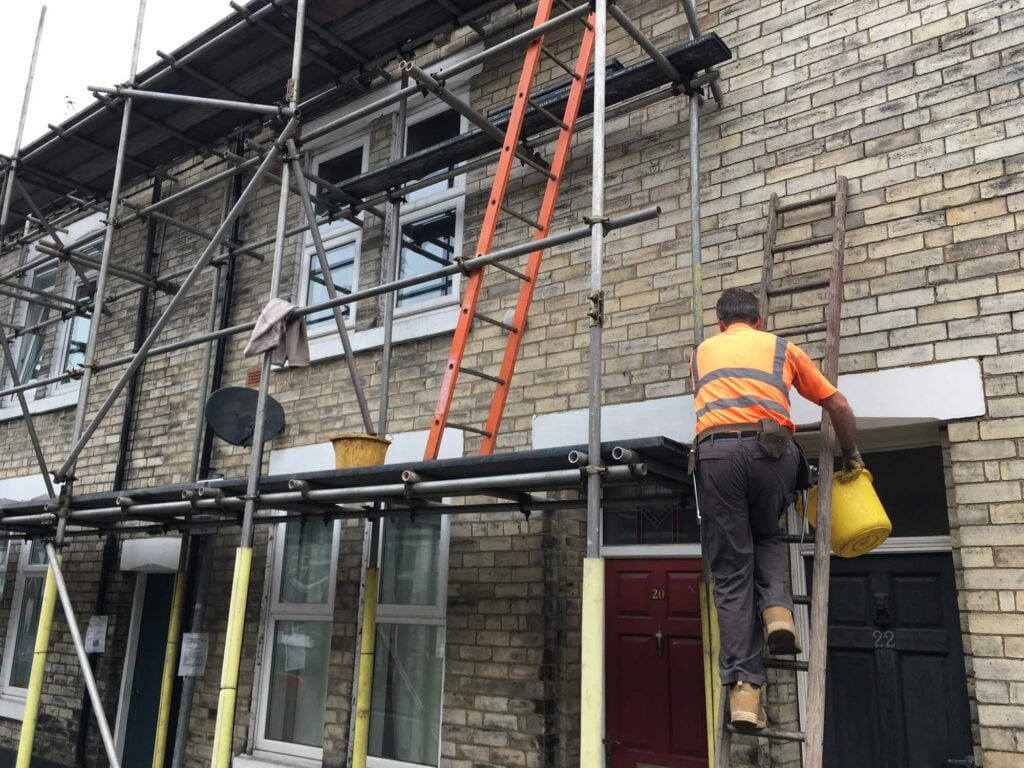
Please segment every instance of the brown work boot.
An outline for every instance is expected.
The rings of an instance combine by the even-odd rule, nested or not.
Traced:
[[[760,702],[761,698],[761,689],[750,683],[739,681],[731,686],[729,692],[729,701],[731,724],[738,730],[748,732],[760,730],[766,727],[766,719]]]
[[[801,649],[797,640],[797,635],[793,615],[789,609],[781,606],[771,606],[764,611],[762,616],[767,636],[767,640],[770,652],[774,655],[794,655],[800,653]]]

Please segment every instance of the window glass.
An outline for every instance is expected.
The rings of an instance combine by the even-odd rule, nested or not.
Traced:
[[[642,487],[639,499],[633,490],[609,486],[603,490],[605,500],[604,509],[603,544],[608,546],[699,543],[700,537],[692,488],[688,486],[678,494],[656,487]],[[617,501],[624,496],[630,498],[630,502]]]
[[[403,224],[400,276],[404,278],[429,272],[452,263],[455,255],[456,210],[452,209],[425,218]],[[428,282],[408,287],[399,291],[397,297],[397,307],[448,295],[452,289],[453,276],[446,276]]]
[[[421,517],[415,521],[398,517],[389,519],[384,529],[379,603],[384,604],[415,605],[436,605],[439,599],[440,543],[442,521],[440,517]]]
[[[461,134],[461,117],[453,110],[448,110],[409,125],[407,129],[406,146],[406,154],[410,155],[439,144]],[[407,202],[416,202],[455,187],[455,178],[449,178],[407,194]],[[444,173],[454,166],[434,172],[423,178],[427,179]]]
[[[329,598],[333,534],[333,526],[319,521],[287,522],[281,571],[279,602],[294,604],[326,604]]]
[[[10,686],[20,688],[28,687],[34,651],[35,636],[40,612],[45,575],[26,575],[21,600],[9,681]],[[33,548],[33,557],[36,550],[42,548]]]
[[[353,240],[326,249],[326,254],[331,273],[331,278],[338,293],[343,295],[351,292],[356,254],[356,245]],[[324,276],[316,252],[310,252],[309,271],[306,306],[327,301],[329,297]],[[333,322],[333,312],[329,309],[307,315],[307,327],[316,328],[321,324]],[[345,305],[340,308],[344,316],[348,317],[351,305]]]
[[[269,699],[264,736],[272,740],[317,747],[322,745],[330,647],[330,621],[286,621],[282,620],[275,623],[269,686]],[[316,523],[317,527],[330,530],[329,526]]]
[[[9,544],[9,540],[4,538],[5,539],[0,539],[0,598],[2,598],[6,579],[6,571],[8,562]]]
[[[74,315],[70,321],[63,370],[69,370],[83,365],[85,361],[85,352],[88,340],[91,318],[91,313],[86,313],[82,315]],[[74,299],[79,300],[90,298],[90,286],[80,282],[76,284]]]
[[[432,766],[438,765],[443,669],[443,628],[438,626],[402,624],[378,624],[377,631],[369,741],[369,750],[372,755],[393,760]]]
[[[41,329],[37,332],[25,334],[19,347],[17,367],[20,382],[27,383],[40,378],[46,329]],[[57,267],[47,267],[34,271],[30,287],[40,291],[52,292],[56,284]],[[50,311],[48,307],[28,302],[23,327],[30,328],[47,321]]]
[[[360,175],[363,171],[363,147],[358,147],[331,158],[320,162],[317,167],[316,174],[325,181],[343,187],[343,182]],[[320,226],[320,231],[325,237],[334,230],[353,227],[352,223],[342,218]],[[318,196],[331,201],[337,201],[337,197],[322,186],[318,186],[316,191]],[[318,217],[328,214],[327,208],[319,202],[314,201],[315,210]]]

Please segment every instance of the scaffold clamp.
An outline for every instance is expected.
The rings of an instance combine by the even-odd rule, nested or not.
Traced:
[[[602,326],[604,319],[604,291],[594,291],[589,294],[588,299],[589,304],[588,315],[591,321],[591,326]]]

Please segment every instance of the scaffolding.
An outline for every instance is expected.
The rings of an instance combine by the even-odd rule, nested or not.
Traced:
[[[181,532],[183,537],[238,526],[239,534],[212,761],[214,768],[230,765],[241,644],[255,526],[295,519],[370,518],[376,537],[381,516],[586,509],[584,578],[581,766],[603,764],[603,572],[600,558],[601,508],[627,503],[652,485],[678,497],[688,489],[682,464],[688,448],[664,439],[603,444],[601,436],[604,239],[610,231],[658,218],[658,208],[612,213],[605,211],[605,120],[680,95],[688,102],[695,342],[701,336],[699,148],[700,108],[706,89],[721,103],[715,67],[732,55],[716,34],[702,34],[692,0],[682,0],[689,40],[661,49],[648,39],[617,3],[600,0],[575,6],[564,0],[520,4],[506,19],[489,20],[508,0],[461,4],[453,0],[380,4],[353,19],[312,20],[303,0],[254,0],[221,23],[139,75],[137,68],[146,0],[140,0],[129,78],[124,85],[92,88],[98,103],[23,150],[21,142],[45,11],[40,20],[14,152],[3,161],[0,243],[5,254],[32,244],[42,255],[0,276],[0,292],[18,302],[54,309],[58,316],[31,327],[9,328],[0,321],[0,345],[11,386],[0,389],[0,397],[16,396],[49,499],[6,505],[0,512],[0,536],[45,539],[48,571],[18,757],[19,768],[30,761],[52,617],[58,598],[66,615],[109,764],[120,763],[61,571],[61,546],[77,536]],[[122,396],[132,397],[139,370],[151,357],[205,344],[200,386],[203,397],[211,390],[211,371],[225,355],[223,340],[252,331],[255,322],[233,324],[215,312],[220,291],[231,286],[237,257],[271,261],[269,297],[279,296],[286,238],[308,232],[323,276],[331,274],[319,227],[338,218],[360,224],[363,212],[384,220],[389,236],[382,284],[347,292],[325,279],[328,300],[294,310],[296,318],[329,311],[335,323],[364,428],[369,435],[387,432],[396,291],[460,274],[479,278],[487,265],[529,281],[510,261],[568,243],[590,240],[588,443],[575,449],[436,460],[438,438],[447,425],[483,435],[492,453],[498,421],[481,430],[447,422],[457,369],[445,381],[432,428],[433,450],[422,463],[281,477],[262,475],[271,354],[263,355],[249,468],[245,478],[209,481],[210,434],[200,413],[196,418],[189,482],[157,488],[125,489],[120,475],[110,493],[76,493],[76,467],[82,452]],[[505,211],[537,230],[530,241],[498,249],[487,246],[423,274],[399,277],[400,215],[404,196],[423,187],[497,162],[538,171],[557,187],[559,171],[536,150],[557,137],[567,153],[573,130],[590,125],[593,140],[591,212],[580,225],[556,233],[521,214]],[[334,184],[302,167],[301,147],[395,104],[398,109],[388,164]],[[570,80],[520,94],[511,108],[482,114],[449,90],[446,81],[494,57],[525,48],[530,87],[541,55],[552,59]],[[10,342],[76,315],[92,316],[82,367],[21,383]],[[149,242],[142,269],[115,262],[114,231],[133,222],[160,223],[200,236],[207,244],[190,267],[157,274]],[[71,446],[59,466],[48,467],[24,392],[75,378],[80,379]],[[342,311],[346,304],[384,296],[384,336],[378,413],[373,419]],[[97,355],[100,328],[111,299],[157,291],[171,298],[147,333],[141,313],[132,353],[103,361]],[[407,154],[404,142],[408,99],[420,93],[434,96],[467,119],[474,129],[428,149]],[[161,335],[209,266],[216,265],[205,332],[161,344]],[[236,138],[235,149],[218,151],[228,168],[164,197],[161,186],[186,151],[208,153],[227,136]],[[240,239],[239,218],[265,181],[280,186],[273,236],[248,242]],[[162,212],[169,206],[227,181],[222,217],[212,232]],[[454,29],[469,28],[484,48],[439,71],[435,61],[417,61],[415,51]],[[83,300],[37,290],[20,279],[37,266],[57,261],[74,269],[89,291]],[[544,47],[545,36],[569,26],[581,28],[594,46],[572,66]],[[305,119],[400,77],[399,88],[312,130],[302,130]],[[610,17],[647,56],[636,65],[611,67],[605,45]],[[168,648],[154,766],[164,764],[174,651]],[[70,242],[61,238],[62,226],[93,210],[106,214],[103,232]],[[152,203],[141,207],[121,200],[126,184],[145,175],[152,179]],[[173,747],[173,766],[182,764],[192,692],[187,683],[180,702],[184,722]],[[97,372],[119,369],[121,373],[88,419]],[[269,56],[247,36],[251,29],[278,39],[280,50]],[[289,229],[285,218],[294,194],[299,200],[305,222]],[[184,544],[171,625],[180,626]],[[365,745],[358,722],[352,765],[365,765]],[[131,127],[138,122],[155,139],[130,147]],[[467,322],[493,323],[515,334],[515,325],[474,312]],[[352,25],[375,44],[357,45],[342,30]],[[230,42],[234,60],[215,65],[215,53]],[[551,498],[552,491],[579,491],[579,499]],[[507,387],[512,368],[500,378],[474,372]],[[602,502],[603,487],[627,491]],[[274,139],[260,143],[253,138],[270,128]],[[277,83],[288,60],[283,99]],[[369,670],[360,665],[360,690]],[[128,284],[114,293],[113,280]],[[96,179],[110,181],[107,194]]]

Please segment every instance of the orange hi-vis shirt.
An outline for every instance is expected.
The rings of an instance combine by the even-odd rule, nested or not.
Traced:
[[[825,377],[803,349],[768,332],[756,330],[749,324],[738,322],[729,325],[726,330],[706,340],[697,347],[691,360],[698,434],[710,427],[757,423],[764,419],[773,419],[792,432],[796,428],[790,417],[789,389],[794,386],[803,397],[816,404],[836,393],[837,389]]]

